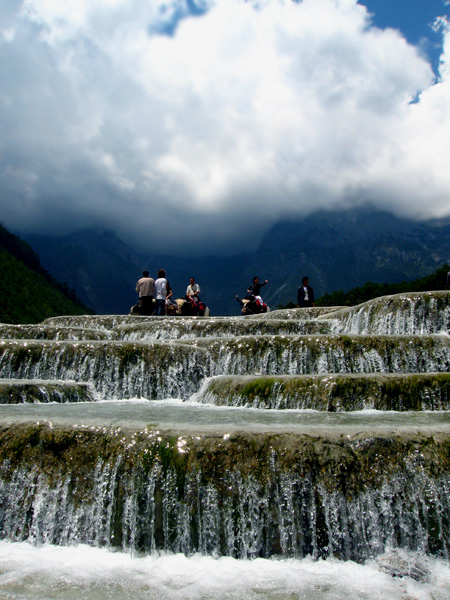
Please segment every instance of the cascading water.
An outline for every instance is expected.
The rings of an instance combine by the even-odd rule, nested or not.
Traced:
[[[0,529],[0,567],[4,543],[28,556],[24,544],[35,544],[37,552],[47,553],[49,547],[91,547],[98,560],[115,548],[136,561],[184,560],[230,560],[230,576],[214,594],[218,598],[253,597],[256,583],[237,591],[230,583],[245,563],[248,579],[263,559],[267,571],[274,557],[287,574],[277,587],[258,591],[260,598],[347,598],[381,598],[405,598],[405,586],[429,599],[450,598],[450,583],[441,575],[447,568],[450,544],[450,377],[450,294],[432,292],[385,297],[351,309],[293,309],[250,318],[65,317],[50,319],[37,326],[0,326]],[[372,593],[365,583],[363,596],[336,577],[333,588],[297,580],[289,566],[298,571],[320,559],[328,566],[319,573],[322,582],[331,576],[332,565],[350,565],[384,578]],[[209,594],[200,584],[190,597],[185,584],[173,587],[170,578],[158,583],[147,573],[154,586],[151,594],[132,581],[133,597],[203,598]],[[19,568],[20,558],[0,569],[0,589],[13,593],[7,574]],[[17,597],[47,597],[44,584],[35,592],[23,587]],[[132,598],[124,590],[114,581],[114,598]],[[403,580],[402,586],[392,583],[391,574]],[[103,597],[104,587],[89,598]]]

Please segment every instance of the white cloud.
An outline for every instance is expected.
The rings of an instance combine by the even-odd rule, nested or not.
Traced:
[[[156,241],[169,234],[175,243],[184,236],[219,243],[248,232],[251,221],[258,228],[286,215],[301,215],[317,208],[369,201],[399,213],[421,216],[450,215],[450,152],[449,33],[444,21],[445,42],[439,83],[435,83],[430,65],[395,31],[373,28],[366,9],[354,0],[304,0],[298,4],[287,0],[205,2],[197,5],[202,16],[188,17],[190,3],[111,0],[26,0],[22,6],[10,0],[0,10],[4,25],[0,39],[0,125],[1,217],[5,225],[32,230],[70,230],[90,224],[104,224],[124,233],[145,237],[150,227]],[[164,223],[167,231],[160,238],[155,223]]]

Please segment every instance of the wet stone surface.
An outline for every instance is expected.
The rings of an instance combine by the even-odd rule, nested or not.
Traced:
[[[442,291],[381,297],[357,307],[282,310],[253,317],[212,318],[144,317],[109,315],[53,318],[34,326],[0,325],[0,537],[10,540],[57,544],[86,544],[144,552],[164,551],[250,558],[278,555],[362,561],[398,549],[448,558],[450,522],[450,336],[450,295]],[[400,578],[408,567],[391,567],[386,560],[382,568]],[[419,565],[408,571],[422,576]]]

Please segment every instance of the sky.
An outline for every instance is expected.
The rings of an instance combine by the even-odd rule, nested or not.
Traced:
[[[264,233],[280,219],[301,218],[320,209],[345,209],[368,204],[401,216],[420,219],[450,216],[450,0],[113,0],[2,0],[0,7],[0,222],[13,232],[63,235],[87,228],[107,228],[141,249],[170,253],[232,253],[255,248]]]

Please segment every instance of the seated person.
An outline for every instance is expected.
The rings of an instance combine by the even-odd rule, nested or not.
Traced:
[[[200,287],[195,281],[195,277],[190,277],[190,283],[187,288],[186,292],[186,296],[191,300],[194,310],[198,315],[199,309],[199,305],[200,299],[199,295],[200,291]]]

